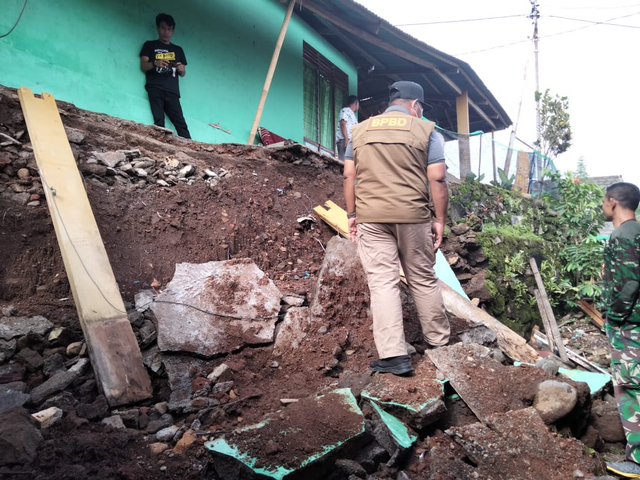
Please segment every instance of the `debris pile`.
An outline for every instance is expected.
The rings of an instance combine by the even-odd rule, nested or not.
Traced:
[[[625,441],[607,382],[595,388],[569,378],[570,370],[548,357],[538,365],[516,365],[500,350],[493,330],[452,316],[452,345],[425,352],[415,309],[408,291],[402,290],[406,337],[417,375],[408,378],[369,374],[368,363],[376,358],[365,278],[353,246],[313,218],[313,207],[330,198],[342,203],[341,169],[296,144],[279,150],[233,145],[206,145],[170,136],[156,129],[60,105],[62,116],[135,334],[154,387],[154,397],[138,404],[111,408],[97,386],[46,207],[38,203],[44,194],[14,91],[0,89],[0,130],[17,141],[0,145],[0,228],[7,259],[0,267],[0,475],[29,475],[34,478],[218,478],[419,479],[510,478],[537,479],[593,478],[601,467],[584,447],[602,450]]]

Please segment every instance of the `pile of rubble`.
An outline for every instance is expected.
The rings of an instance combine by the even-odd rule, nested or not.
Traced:
[[[592,478],[602,467],[588,451],[621,448],[625,439],[607,382],[595,387],[570,379],[571,371],[553,359],[543,359],[538,366],[517,365],[500,350],[493,330],[452,316],[452,346],[424,352],[415,307],[406,289],[402,293],[407,346],[418,375],[406,378],[370,374],[368,363],[377,357],[371,333],[370,298],[354,246],[311,217],[313,207],[330,198],[341,203],[341,170],[297,145],[278,150],[232,145],[211,146],[167,136],[166,132],[62,105],[61,112],[81,172],[154,389],[153,397],[139,404],[110,408],[96,384],[45,204],[38,204],[44,193],[14,92],[0,91],[0,130],[14,140],[0,144],[0,226],[8,259],[0,268],[0,475],[29,475],[34,478],[300,478],[377,480],[495,478],[549,479]],[[468,245],[474,240],[469,232],[460,232]]]

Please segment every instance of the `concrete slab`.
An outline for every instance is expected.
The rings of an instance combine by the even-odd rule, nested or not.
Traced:
[[[422,429],[439,418],[440,414],[444,414],[446,410],[442,401],[444,394],[443,383],[436,379],[437,371],[432,362],[425,356],[415,367],[414,377],[401,377],[393,375],[374,375],[361,394],[363,398],[373,401],[389,412],[415,428]]]
[[[516,411],[488,416],[486,424],[478,423],[462,427],[453,427],[445,432],[457,446],[442,443],[429,451],[431,473],[437,472],[441,480],[450,480],[464,478],[491,478],[497,480],[517,478],[523,480],[563,480],[576,477],[577,470],[583,473],[579,477],[590,477],[596,463],[584,450],[583,445],[577,440],[553,436],[533,407]]]
[[[231,352],[247,345],[253,345],[273,342],[276,321],[280,306],[281,293],[272,281],[249,259],[233,260],[200,264],[181,263],[177,265],[173,279],[150,306],[158,321],[158,345],[162,351],[183,351],[208,356]]]
[[[387,464],[391,468],[398,466],[409,454],[418,437],[410,431],[404,423],[378,406],[375,402],[371,402],[374,413],[374,428],[373,433],[376,440],[388,453],[390,458]]]
[[[348,389],[338,389],[325,395],[304,398],[288,406],[281,414],[269,416],[259,424],[248,426],[231,434],[224,438],[206,442],[204,446],[216,456],[215,468],[225,469],[224,473],[217,471],[222,478],[256,478],[282,480],[304,476],[302,472],[313,469],[314,473],[304,478],[327,478],[316,476],[322,469],[321,463],[340,447],[344,447],[353,442],[363,434],[365,429],[364,418],[355,398]],[[327,462],[332,467],[334,462]]]
[[[521,409],[530,404],[536,393],[538,384],[550,377],[542,370],[535,367],[525,366],[515,367],[502,365],[491,358],[490,350],[477,344],[465,344],[459,343],[451,346],[428,351],[427,355],[481,422],[485,420],[491,415]]]

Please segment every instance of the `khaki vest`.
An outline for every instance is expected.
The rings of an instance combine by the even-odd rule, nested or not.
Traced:
[[[357,185],[355,189],[357,218],[358,223],[424,223],[430,221],[429,198],[426,170],[429,140],[436,124],[396,111],[369,118],[364,122],[354,126],[352,130],[353,154],[355,164]]]

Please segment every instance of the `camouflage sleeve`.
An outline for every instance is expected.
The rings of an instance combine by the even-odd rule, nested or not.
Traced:
[[[633,239],[621,237],[610,241],[604,252],[605,268],[605,274],[603,279],[605,299],[607,306],[606,315],[609,320],[616,322],[621,322],[629,320],[637,302],[640,284],[640,236]]]

